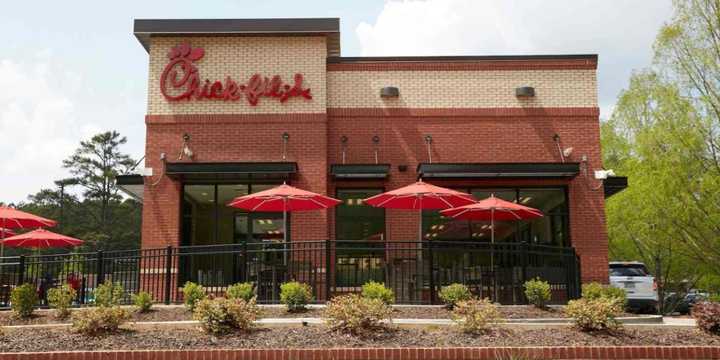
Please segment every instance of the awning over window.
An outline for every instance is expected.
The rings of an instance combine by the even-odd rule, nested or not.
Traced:
[[[424,178],[471,179],[504,178],[571,178],[575,176],[579,173],[579,163],[420,163],[417,169],[418,176]]]
[[[129,175],[120,175],[116,176],[116,184],[121,191],[141,202],[142,202],[143,198],[143,193],[144,187],[143,176],[138,174],[133,174]]]
[[[604,195],[606,199],[613,195],[623,190],[628,187],[628,181],[627,177],[617,176],[609,177],[603,181],[604,191]]]
[[[390,164],[333,164],[330,168],[330,175],[336,180],[371,180],[386,179],[388,176],[390,168]]]
[[[297,173],[298,167],[296,162],[237,162],[235,163],[166,163],[165,174],[174,179],[185,181],[229,180],[243,181],[256,180],[286,180],[293,174]]]

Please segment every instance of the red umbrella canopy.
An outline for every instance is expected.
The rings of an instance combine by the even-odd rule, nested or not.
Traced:
[[[250,211],[282,212],[304,211],[323,209],[333,207],[342,202],[339,200],[284,184],[274,188],[238,197],[234,199],[226,205],[233,207],[244,209]]]
[[[0,227],[0,238],[3,238],[12,236],[16,235],[12,230],[3,228]]]
[[[373,196],[364,200],[364,202],[372,206],[385,208],[398,209],[420,210],[429,209],[446,209],[475,203],[475,199],[469,194],[433,185],[422,181],[419,181],[410,185],[394,190]]]
[[[0,206],[0,227],[9,229],[20,228],[52,227],[56,225],[56,221],[48,219],[15,209],[10,207]]]
[[[439,212],[444,216],[460,219],[471,220],[498,220],[502,221],[530,219],[535,218],[542,217],[543,213],[539,210],[512,202],[506,201],[496,197],[492,196],[491,197],[469,205],[443,210]]]
[[[38,229],[24,234],[18,235],[2,240],[2,244],[12,247],[33,248],[48,248],[71,247],[78,246],[84,243],[82,240],[51,232],[44,229]]]

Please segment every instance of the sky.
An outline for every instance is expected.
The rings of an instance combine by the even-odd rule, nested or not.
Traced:
[[[102,131],[117,130],[129,140],[122,150],[139,160],[144,153],[145,133],[144,121],[147,93],[147,54],[131,33],[134,18],[243,18],[340,17],[342,56],[551,54],[595,53],[599,55],[598,80],[601,118],[609,118],[618,95],[627,85],[631,72],[652,65],[652,46],[658,30],[672,15],[671,0],[417,0],[410,1],[351,0],[266,0],[262,1],[228,0],[185,1],[181,0],[67,1],[9,1],[0,13],[0,126],[0,202],[11,203],[21,201],[42,188],[53,188],[53,181],[69,175],[61,164],[78,146],[80,141]]]

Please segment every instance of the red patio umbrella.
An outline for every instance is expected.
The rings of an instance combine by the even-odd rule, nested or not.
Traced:
[[[0,228],[8,229],[25,228],[52,227],[56,225],[56,221],[44,218],[6,206],[0,206]],[[0,257],[4,256],[4,241],[0,245]],[[5,233],[0,231],[0,242],[5,238]]]
[[[16,235],[16,233],[9,229],[1,228],[0,229],[0,239]]]
[[[330,197],[293,187],[283,183],[282,185],[263,191],[242,196],[236,198],[226,205],[231,207],[238,208],[250,211],[283,212],[283,222],[285,226],[283,240],[287,244],[287,213],[297,211],[305,211],[325,209],[338,205],[341,201]]]
[[[404,187],[370,197],[363,201],[372,206],[384,208],[399,209],[418,210],[420,218],[419,221],[419,241],[422,241],[422,210],[439,209],[446,209],[476,203],[472,195],[458,191],[437,186],[427,183],[420,181]]]
[[[26,233],[10,237],[2,240],[2,244],[8,246],[13,247],[32,248],[36,249],[45,248],[73,247],[85,243],[81,240],[67,236],[51,232],[44,229],[38,229]]]
[[[495,231],[494,220],[520,220],[537,218],[544,216],[540,210],[525,206],[512,202],[506,201],[491,195],[491,197],[469,205],[452,208],[440,211],[443,216],[451,217],[456,219],[475,220],[491,220],[491,242],[494,243],[494,235]]]

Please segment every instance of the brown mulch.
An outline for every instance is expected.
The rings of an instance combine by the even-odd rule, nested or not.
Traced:
[[[192,314],[182,307],[165,307],[159,306],[146,313],[137,313],[128,308],[132,315],[131,321],[145,322],[150,321],[169,321],[192,320]],[[563,310],[558,308],[539,309],[532,306],[501,306],[500,310],[506,319],[541,318],[565,318]],[[393,318],[408,319],[412,318],[423,319],[451,319],[450,311],[443,307],[432,307],[404,306],[402,307],[394,307]],[[26,319],[16,319],[11,311],[0,311],[0,326],[64,323],[68,323],[70,319],[59,320],[54,317],[52,310],[37,310],[32,318]],[[262,318],[299,318],[322,317],[324,309],[312,308],[297,312],[288,312],[282,307],[262,307]],[[621,316],[632,316],[632,314],[624,314]]]
[[[546,346],[617,345],[622,346],[645,345],[709,345],[720,346],[720,336],[713,336],[694,329],[626,329],[613,334],[601,333],[593,334],[580,332],[571,328],[535,329],[497,329],[481,335],[472,335],[445,328],[417,329],[392,329],[365,336],[354,336],[333,331],[325,327],[281,327],[257,329],[247,333],[237,333],[221,336],[211,336],[192,328],[122,330],[116,333],[92,337],[72,333],[67,329],[19,329],[7,330],[0,338],[0,352],[133,349],[173,349],[226,348],[318,348],[341,347],[436,347],[459,346]]]

